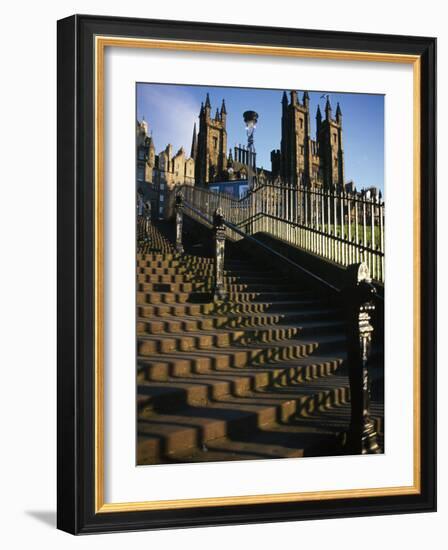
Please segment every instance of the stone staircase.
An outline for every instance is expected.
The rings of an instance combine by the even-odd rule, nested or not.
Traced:
[[[350,413],[348,381],[344,365],[345,353],[345,330],[342,313],[308,289],[293,283],[268,266],[257,265],[250,259],[226,254],[225,271],[228,298],[215,304],[210,297],[213,280],[213,259],[187,243],[185,255],[177,255],[164,227],[151,225],[148,239],[139,238],[137,260],[137,398],[138,430],[137,461],[138,465],[180,462],[235,460],[341,454],[342,434],[348,427]],[[382,405],[374,402],[372,408],[381,428]]]

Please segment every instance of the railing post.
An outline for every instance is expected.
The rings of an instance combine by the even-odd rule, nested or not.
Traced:
[[[350,427],[347,440],[347,451],[354,454],[373,454],[381,452],[374,423],[370,415],[370,384],[368,363],[371,347],[373,328],[371,323],[373,314],[375,310],[375,301],[376,289],[371,283],[368,266],[365,262],[351,265],[348,269],[349,283],[346,290],[347,324],[348,364],[351,400],[351,416]]]
[[[214,211],[213,218],[213,229],[215,244],[214,280],[213,299],[219,301],[224,300],[227,294],[225,289],[224,280],[224,264],[225,242],[225,229],[223,213],[220,207]]]
[[[148,200],[144,202],[144,241],[147,243],[151,242],[150,241],[150,237],[151,215],[151,204],[150,200]]]
[[[175,197],[175,212],[176,234],[176,253],[183,254],[184,250],[182,242],[183,220],[183,195],[181,190],[177,190]]]

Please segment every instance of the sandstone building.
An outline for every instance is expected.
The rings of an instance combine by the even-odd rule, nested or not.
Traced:
[[[182,146],[177,153],[173,155],[172,145],[168,144],[165,149],[158,154],[155,153],[155,147],[153,139],[148,130],[148,123],[144,120],[137,122],[137,187],[145,191],[145,187],[149,184],[165,184],[169,189],[178,184],[194,184],[194,174],[195,166],[194,159],[187,156]]]
[[[236,146],[232,149],[227,149],[227,131],[226,127],[227,115],[225,100],[222,100],[221,108],[216,110],[215,117],[211,116],[211,105],[208,93],[205,102],[201,104],[199,116],[199,134],[194,133],[192,152],[192,156],[195,160],[195,182],[199,185],[206,185],[211,183],[250,179],[255,176],[264,180],[270,178],[270,172],[256,166],[256,153],[241,145]]]
[[[179,184],[201,185],[206,186],[212,183],[245,180],[251,181],[255,178],[260,183],[273,180],[295,185],[303,185],[313,188],[341,188],[344,184],[344,158],[342,134],[342,112],[338,102],[334,118],[328,95],[323,118],[319,105],[316,112],[316,131],[315,140],[311,136],[310,111],[310,100],[308,92],[304,92],[300,102],[297,93],[294,89],[289,96],[284,91],[281,103],[281,130],[280,149],[271,151],[271,170],[266,170],[257,166],[256,152],[240,145],[228,150],[227,127],[227,110],[224,98],[220,107],[213,116],[209,93],[201,105],[199,116],[199,131],[194,124],[190,155],[187,156],[182,146],[174,156],[172,146],[168,145],[164,150],[156,154],[153,139],[148,130],[148,124],[145,120],[137,121],[137,186],[146,193],[151,183],[170,189]]]
[[[256,165],[256,154],[243,146],[236,147],[227,154],[227,132],[226,128],[227,112],[224,99],[220,110],[212,117],[210,99],[208,93],[199,113],[199,134],[193,138],[192,156],[195,161],[195,180],[197,184],[202,185],[218,181],[229,181],[256,176],[258,180],[268,180],[279,179],[283,182],[295,185],[330,188],[343,186],[344,180],[344,165],[342,135],[342,112],[338,103],[334,119],[328,95],[325,108],[325,119],[318,105],[316,115],[316,139],[311,139],[310,110],[310,100],[308,92],[304,92],[301,103],[294,89],[290,93],[290,101],[285,91],[282,100],[281,136],[280,149],[271,152],[272,171],[260,169]]]
[[[136,136],[137,162],[136,168],[137,190],[141,192],[145,200],[150,202],[153,218],[164,218],[169,210],[169,203],[170,194],[168,193],[175,185],[182,184],[194,185],[194,177],[195,163],[193,158],[187,156],[182,146],[177,153],[173,156],[172,145],[168,144],[165,149],[158,154],[155,153],[155,147],[153,139],[148,130],[148,124],[143,117],[143,121],[137,121]]]
[[[338,102],[335,119],[332,115],[332,110],[328,95],[326,100],[325,117],[323,119],[319,105],[316,114],[316,139],[311,139],[310,112],[310,103],[308,91],[304,93],[300,104],[296,91],[290,91],[290,102],[285,91],[283,95],[282,102],[281,137],[281,148],[271,153],[273,175],[279,177],[284,182],[296,185],[300,184],[314,188],[319,187],[330,188],[343,186],[344,180],[344,163],[342,139],[342,112]]]

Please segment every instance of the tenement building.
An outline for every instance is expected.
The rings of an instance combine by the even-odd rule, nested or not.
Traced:
[[[187,156],[182,146],[174,156],[172,145],[168,144],[165,149],[158,154],[155,153],[155,147],[153,139],[148,130],[148,123],[144,119],[141,121],[137,121],[137,187],[145,193],[149,184],[164,184],[170,189],[177,184],[188,184],[193,185],[195,180],[194,174],[195,168],[195,163],[193,158]]]
[[[193,158],[187,156],[182,146],[174,156],[172,147],[169,143],[165,149],[158,154],[155,153],[155,147],[153,139],[148,130],[148,124],[143,117],[142,121],[137,121],[136,136],[137,162],[136,169],[137,189],[142,195],[145,201],[150,202],[152,216],[156,218],[164,218],[170,210],[169,200],[170,196],[168,192],[176,185],[185,184],[194,185],[194,174],[195,164]]]

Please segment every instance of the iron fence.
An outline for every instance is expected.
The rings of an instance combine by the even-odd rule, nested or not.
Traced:
[[[376,281],[384,282],[384,226],[385,205],[380,193],[370,196],[364,192],[347,192],[343,190],[310,189],[305,187],[279,184],[263,184],[254,188],[243,198],[239,200],[227,194],[213,192],[201,187],[182,186],[186,210],[189,204],[202,213],[206,220],[212,225],[214,211],[220,208],[225,219],[238,228],[246,235],[265,233],[343,266],[364,262],[368,265],[371,277]],[[240,233],[229,231],[228,237],[235,241],[242,238]],[[190,210],[189,215],[195,217],[195,213]]]

